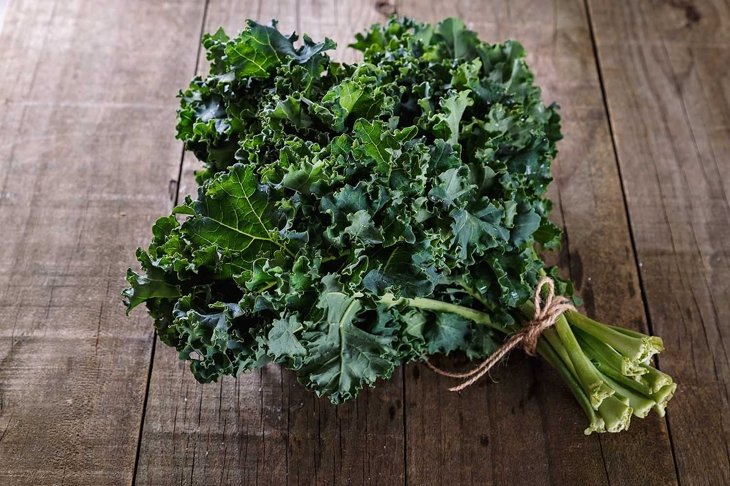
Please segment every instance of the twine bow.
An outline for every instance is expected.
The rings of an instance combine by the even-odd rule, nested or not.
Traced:
[[[555,284],[550,277],[544,276],[538,282],[533,296],[534,314],[533,319],[521,330],[513,335],[506,341],[497,350],[478,366],[466,372],[451,372],[440,369],[427,360],[426,364],[431,370],[440,375],[452,378],[465,379],[462,383],[448,389],[452,391],[460,391],[472,385],[486,374],[506,355],[519,344],[529,356],[534,356],[540,335],[548,328],[554,325],[559,316],[564,312],[576,310],[567,297],[555,294]],[[544,287],[547,287],[547,296],[543,299],[541,294]]]

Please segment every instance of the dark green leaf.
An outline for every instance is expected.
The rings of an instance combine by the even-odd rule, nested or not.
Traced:
[[[337,292],[328,292],[321,296],[318,306],[323,312],[322,318],[303,334],[302,339],[307,342],[307,356],[299,373],[305,383],[319,395],[327,394],[334,404],[355,396],[364,386],[372,386],[377,378],[388,378],[395,367],[396,354],[391,345],[392,338],[375,335],[362,330],[356,325],[358,314],[362,309],[362,304],[358,298]]]

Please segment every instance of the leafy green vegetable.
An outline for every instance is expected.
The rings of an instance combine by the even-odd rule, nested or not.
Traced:
[[[199,192],[154,224],[151,246],[137,253],[142,272],[128,271],[127,309],[146,304],[162,342],[176,348],[197,379],[205,383],[275,362],[294,371],[304,385],[338,403],[356,396],[361,389],[391,375],[399,365],[438,353],[464,352],[471,359],[485,358],[532,317],[531,298],[538,280],[547,272],[537,250],[557,248],[561,231],[547,219],[552,205],[545,197],[561,129],[556,105],[543,105],[519,43],[485,44],[459,20],[448,19],[434,26],[396,18],[356,36],[354,46],[365,58],[358,66],[332,62],[326,54],[335,44],[282,35],[276,28],[249,21],[238,37],[230,38],[222,31],[203,37],[211,72],[204,78],[196,77],[180,95],[177,134],[205,166],[197,175]],[[658,339],[600,324],[570,311],[542,336],[537,351],[559,370],[591,421],[588,431],[621,431],[633,415],[644,417],[652,407],[661,414],[675,387],[670,378],[649,365],[650,356],[662,349]],[[558,280],[559,290],[570,297],[572,285]]]

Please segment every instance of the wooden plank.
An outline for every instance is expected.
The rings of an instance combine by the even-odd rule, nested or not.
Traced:
[[[584,417],[563,383],[547,365],[515,353],[507,365],[492,374],[497,383],[482,383],[455,396],[444,389],[452,382],[433,375],[424,367],[410,367],[406,376],[407,463],[409,480],[417,484],[469,483],[516,484],[673,484],[676,480],[665,421],[655,417],[635,421],[630,430],[616,436],[582,436]],[[564,140],[559,143],[560,155],[554,169],[555,179],[550,195],[556,204],[555,221],[566,229],[566,239],[560,261],[583,295],[587,312],[603,320],[645,329],[645,318],[616,164],[594,58],[589,26],[583,2],[568,0],[540,2],[522,1],[466,2],[404,2],[399,5],[399,13],[434,22],[452,14],[461,17],[487,41],[497,42],[511,37],[522,41],[528,52],[528,60],[544,93],[544,99],[557,101],[562,107]],[[651,466],[635,458],[649,456]]]
[[[126,319],[120,302],[126,268],[133,259],[134,249],[148,239],[149,226],[157,215],[171,207],[165,188],[179,165],[179,146],[172,140],[174,89],[192,73],[202,10],[197,1],[189,0],[172,5],[144,1],[14,1],[9,5],[0,41],[0,97],[3,108],[0,123],[0,223],[4,241],[0,248],[0,484],[128,484],[132,478],[153,334],[142,312]]]
[[[682,484],[730,484],[730,409],[727,392],[730,381],[730,265],[728,261],[730,238],[728,194],[730,190],[730,103],[728,77],[730,73],[730,6],[719,1],[661,3],[627,2],[619,5],[611,2],[590,2],[590,10],[607,102],[619,160],[652,327],[663,338],[667,349],[658,362],[680,385],[668,415],[678,471]]]
[[[157,345],[141,446],[137,483],[142,484],[306,484],[395,484],[404,482],[404,438],[401,376],[397,375],[391,382],[378,384],[376,391],[362,393],[357,400],[336,408],[300,386],[290,373],[271,365],[262,371],[208,385],[198,385],[173,349]],[[239,31],[247,17],[265,22],[278,18],[280,30],[306,32],[316,40],[328,35],[341,45],[333,57],[352,62],[358,55],[345,47],[356,31],[384,18],[372,2],[310,1],[267,2],[252,6],[250,2],[212,0],[208,8],[206,30],[213,31],[222,25],[230,34]],[[193,157],[185,156],[180,195],[195,193],[193,173],[200,165]]]

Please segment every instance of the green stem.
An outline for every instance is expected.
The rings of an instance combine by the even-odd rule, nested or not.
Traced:
[[[594,408],[598,408],[605,399],[609,397],[614,393],[614,389],[607,385],[598,371],[588,358],[584,354],[570,327],[564,315],[561,315],[557,320],[555,327],[562,342],[569,354],[576,371],[576,375],[590,398]]]
[[[583,331],[576,329],[575,333],[584,349],[590,354],[594,361],[600,362],[614,369],[621,374],[628,376],[639,376],[647,372],[645,367],[625,357],[600,340]]]
[[[562,360],[574,375],[576,375],[575,369],[569,354],[567,350],[560,339],[560,338],[555,329],[546,329],[541,336],[549,343],[556,353]]]
[[[645,365],[646,373],[640,377],[640,381],[651,389],[653,393],[655,393],[664,387],[673,383],[671,376],[651,366]]]
[[[570,324],[582,330],[592,336],[607,344],[626,357],[635,362],[647,362],[652,355],[660,352],[663,348],[661,339],[634,332],[630,333],[622,332],[603,324],[593,320],[577,312],[568,311],[564,314]]]
[[[625,376],[618,371],[602,362],[596,362],[596,367],[603,375],[610,377],[614,381],[620,383],[623,387],[631,389],[645,396],[651,396],[652,390],[647,385],[633,378]]]
[[[652,397],[656,402],[656,404],[653,408],[657,414],[661,417],[665,417],[665,410],[668,402],[673,396],[675,392],[677,387],[676,383],[671,383],[666,385],[653,394]]]
[[[606,430],[613,433],[625,430],[629,427],[631,416],[633,412],[632,408],[627,404],[628,400],[620,398],[616,396],[610,396],[602,402],[598,409],[599,414],[604,420],[606,424]]]
[[[633,409],[633,414],[640,418],[646,417],[651,410],[656,404],[654,400],[648,396],[644,395],[624,386],[617,380],[615,380],[608,376],[604,376],[605,380],[615,389],[618,394],[628,399],[630,407]]]
[[[387,293],[380,297],[380,302],[389,307],[400,305],[415,308],[437,312],[446,312],[456,314],[468,319],[476,323],[485,325],[506,334],[510,331],[502,326],[492,321],[488,314],[467,307],[432,299],[418,297],[414,298],[396,298],[392,293]]]
[[[545,340],[538,341],[537,351],[543,358],[557,370],[566,383],[586,415],[590,422],[584,433],[588,435],[593,432],[605,432],[605,422],[594,410],[588,397],[583,390],[573,373],[558,355],[549,343]]]

